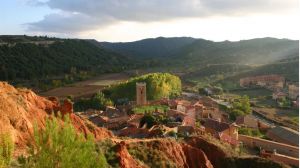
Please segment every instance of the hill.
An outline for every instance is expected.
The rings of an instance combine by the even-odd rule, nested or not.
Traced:
[[[285,39],[265,38],[258,39],[246,40],[235,42],[226,41],[222,42],[215,42],[204,40],[198,40],[186,47],[177,55],[175,60],[184,59],[185,64],[195,65],[220,64],[228,63],[249,64],[264,64],[271,63],[283,59],[295,57],[299,55],[299,41]],[[180,64],[179,60],[177,63]]]
[[[177,38],[166,38],[161,37],[153,39],[146,39],[134,42],[114,43],[100,42],[99,45],[117,52],[127,55],[139,58],[162,58],[169,62],[177,65],[186,64],[195,66],[211,64],[229,63],[250,64],[263,64],[294,57],[299,55],[299,41],[286,39],[266,38],[262,38],[232,42],[229,41],[217,42],[201,39],[197,39],[185,37]]]
[[[100,42],[99,45],[117,52],[130,56],[141,59],[161,58],[168,57],[174,55],[178,52],[184,47],[193,43],[196,39],[188,37],[177,37],[169,38],[159,37],[157,38],[153,38],[145,39],[138,41],[130,42],[118,43]]]
[[[88,74],[97,73],[102,73],[123,71],[123,70],[134,67],[134,60],[130,59],[130,58],[96,46],[84,40],[68,39],[63,39],[43,37],[17,36],[0,36],[0,80],[16,81],[17,80],[27,80],[49,78],[57,78],[66,74],[77,73],[83,72]]]

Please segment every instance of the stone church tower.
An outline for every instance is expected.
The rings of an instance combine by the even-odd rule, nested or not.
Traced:
[[[146,89],[146,83],[136,83],[136,101],[137,105],[145,105],[147,104]]]

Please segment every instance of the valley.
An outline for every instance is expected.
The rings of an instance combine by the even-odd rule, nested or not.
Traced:
[[[95,40],[67,39],[23,36],[0,36],[0,79],[7,82],[0,82],[0,113],[1,133],[13,132],[11,140],[16,148],[13,159],[20,159],[23,154],[28,155],[24,162],[15,161],[25,165],[38,164],[30,159],[41,156],[26,150],[35,139],[34,117],[39,127],[46,130],[39,133],[52,135],[51,130],[60,127],[60,122],[66,123],[69,128],[56,134],[75,136],[73,131],[83,136],[85,140],[75,138],[76,144],[95,144],[96,149],[87,147],[82,150],[94,149],[106,167],[193,167],[218,168],[243,167],[251,162],[251,168],[268,167],[284,168],[291,166],[298,166],[299,157],[295,155],[299,150],[299,113],[299,91],[298,87],[299,75],[299,42],[295,40],[268,38],[245,40],[234,42],[227,41],[219,42],[186,37],[166,38],[162,37],[126,43],[117,43],[99,42]],[[48,149],[47,143],[41,143],[42,153],[65,149]],[[94,138],[95,142],[90,141],[89,136]],[[59,141],[68,147],[67,142]],[[55,118],[54,122],[48,118]],[[52,158],[51,154],[46,158]]]

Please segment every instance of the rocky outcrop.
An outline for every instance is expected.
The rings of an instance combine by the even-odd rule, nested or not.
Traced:
[[[149,162],[153,162],[158,161],[164,163],[168,162],[170,164],[179,168],[213,168],[213,166],[207,158],[204,152],[200,149],[196,148],[184,143],[180,143],[174,140],[170,139],[144,139],[146,140],[129,141],[127,144],[127,148],[137,152],[139,156],[145,152],[146,152],[147,160],[141,160],[146,164],[153,164]],[[151,160],[151,158],[155,158],[158,160]],[[152,165],[147,165],[150,167]]]
[[[146,167],[141,165],[128,153],[125,142],[123,141],[119,143],[116,148],[117,148],[117,153],[119,161],[119,166],[122,168],[144,168]]]
[[[226,158],[227,156],[228,158],[228,154],[224,153],[226,152],[224,151],[217,146],[200,137],[193,137],[186,140],[186,143],[193,147],[198,148],[196,149],[201,149],[206,155],[208,159],[212,164],[215,168],[222,168],[222,164],[221,160]]]
[[[203,151],[199,149],[186,144],[183,144],[182,147],[183,150],[186,158],[186,162],[189,168],[213,168],[213,166],[209,160],[208,159],[206,155]]]
[[[96,140],[114,136],[111,132],[103,128],[96,127],[90,122],[86,121],[72,113],[72,107],[70,102],[65,101],[61,106],[57,99],[53,98],[48,99],[37,95],[30,90],[26,89],[17,89],[5,82],[0,82],[0,134],[9,133],[16,145],[17,153],[20,154],[25,151],[27,145],[32,142],[33,134],[33,128],[36,123],[38,127],[42,129],[45,127],[45,120],[50,114],[55,113],[62,110],[63,114],[69,114],[72,122],[75,128],[80,132],[82,132],[86,135],[90,133],[94,135]]]

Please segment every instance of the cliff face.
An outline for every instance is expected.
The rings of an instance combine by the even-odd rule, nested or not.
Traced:
[[[183,143],[179,143],[174,140],[170,139],[155,139],[151,140],[147,139],[146,140],[132,141],[127,142],[127,148],[132,157],[143,162],[149,167],[167,167],[190,168],[213,168],[213,166],[208,159],[205,153],[201,149],[195,148],[187,144]]]
[[[95,126],[91,123],[80,118],[72,113],[72,109],[69,103],[65,102],[61,105],[56,99],[52,98],[49,100],[43,97],[38,96],[33,92],[29,90],[25,89],[17,89],[10,85],[4,82],[0,82],[0,134],[8,133],[12,136],[12,140],[16,143],[17,153],[16,155],[21,154],[25,151],[25,147],[32,142],[33,134],[33,129],[35,122],[38,127],[43,129],[45,126],[45,119],[53,113],[56,113],[61,110],[64,115],[69,114],[72,122],[75,128],[80,132],[83,132],[86,136],[89,132],[94,135],[96,140],[108,137],[112,137],[114,135],[112,133],[103,128],[99,128]]]
[[[222,168],[222,164],[221,160],[227,158],[225,157],[230,157],[228,154],[217,146],[213,144],[202,138],[198,137],[193,137],[186,140],[186,143],[195,148],[200,149],[205,153],[209,161],[210,160],[212,164],[215,168]]]

